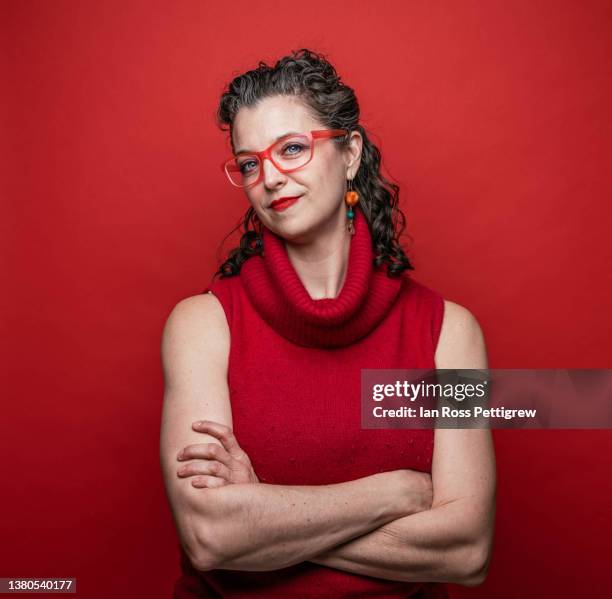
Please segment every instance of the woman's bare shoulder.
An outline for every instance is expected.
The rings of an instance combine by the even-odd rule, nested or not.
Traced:
[[[487,358],[483,332],[477,320],[471,312],[463,306],[448,300],[444,300],[444,316],[435,356],[436,367],[452,369],[459,368],[474,369],[487,368]]]
[[[230,333],[224,310],[219,300],[211,293],[204,293],[182,299],[173,307],[165,323],[162,339],[162,348],[163,356],[171,360],[171,355],[178,352],[182,355],[186,354],[195,358],[205,353],[210,358],[226,359],[228,354],[230,341]]]
[[[179,301],[174,307],[169,315],[168,319],[179,320],[187,324],[192,327],[214,327],[222,330],[227,328],[227,321],[224,310],[220,301],[212,292],[207,292],[185,298]]]

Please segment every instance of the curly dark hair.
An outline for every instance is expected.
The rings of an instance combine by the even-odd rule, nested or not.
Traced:
[[[346,129],[349,133],[333,142],[346,145],[352,130],[358,130],[363,139],[361,163],[353,182],[354,188],[359,194],[359,204],[370,228],[372,239],[375,266],[387,264],[386,274],[390,277],[399,276],[403,270],[415,270],[398,241],[406,225],[406,219],[399,207],[399,186],[387,180],[380,172],[381,156],[379,149],[371,141],[359,121],[360,109],[353,89],[342,82],[335,69],[322,54],[303,48],[279,59],[273,67],[260,60],[257,68],[235,77],[222,94],[216,115],[218,125],[222,131],[229,131],[232,150],[235,150],[232,135],[234,119],[242,106],[252,106],[265,97],[287,95],[299,97],[317,120],[330,129]],[[222,278],[238,275],[242,265],[251,256],[263,254],[262,224],[253,208],[249,207],[243,218],[221,243],[238,229],[243,228],[239,246],[233,249],[214,275]]]

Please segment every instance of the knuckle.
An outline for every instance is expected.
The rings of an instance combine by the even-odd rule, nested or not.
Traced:
[[[226,445],[235,443],[235,437],[233,433],[232,429],[228,428],[220,434],[220,438],[222,442]]]
[[[203,486],[211,488],[214,487],[218,487],[223,485],[223,481],[215,477],[211,476],[202,475],[194,479],[193,484],[199,486]]]
[[[229,434],[227,433],[231,434],[232,429],[228,426],[223,424],[218,424],[218,430],[220,435],[223,436]]]

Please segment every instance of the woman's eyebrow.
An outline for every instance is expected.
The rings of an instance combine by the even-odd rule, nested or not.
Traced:
[[[281,139],[287,136],[292,135],[301,134],[301,132],[294,131],[290,131],[290,132],[285,133],[278,136],[272,143],[275,143]],[[241,149],[236,151],[236,154],[247,153],[254,153],[257,151],[253,150]]]

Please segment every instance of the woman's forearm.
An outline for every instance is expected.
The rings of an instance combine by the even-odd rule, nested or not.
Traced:
[[[459,500],[395,520],[369,533],[326,551],[310,560],[315,563],[353,573],[392,580],[415,582],[427,581],[456,583],[468,586],[479,584],[486,574],[492,537],[493,515],[469,514],[474,509]]]
[[[424,508],[422,504],[422,495],[415,492],[414,485],[402,470],[380,473],[355,480],[331,485],[313,486],[295,486],[260,484],[237,484],[206,490],[198,504],[193,521],[199,549],[195,567],[202,570],[227,569],[258,571],[279,569],[307,560],[339,544],[372,531],[387,523]]]

